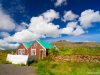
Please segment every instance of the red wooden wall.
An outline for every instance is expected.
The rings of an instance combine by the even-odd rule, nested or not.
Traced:
[[[36,58],[39,59],[40,59],[40,51],[42,48],[43,52],[43,58],[46,57],[46,50],[36,41],[35,41],[28,50],[30,56],[31,54],[31,49],[36,49]],[[34,46],[35,43],[36,46]]]
[[[28,51],[23,44],[21,44],[16,51],[17,56],[18,54],[18,49],[25,49],[25,55],[28,55],[29,54]]]

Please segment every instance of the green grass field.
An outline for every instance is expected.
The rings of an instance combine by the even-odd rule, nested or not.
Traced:
[[[54,61],[50,60],[52,61],[47,60],[43,60],[38,62],[38,67],[37,71],[39,75],[89,75],[91,72],[91,74],[95,73],[93,74],[97,73],[99,73],[95,75],[100,75],[100,63],[87,63],[73,62],[60,62]]]
[[[38,67],[37,72],[39,75],[89,75],[93,74],[100,75],[100,63],[90,62],[75,62],[65,61],[67,62],[59,61],[55,61],[51,59],[50,60],[50,56],[46,57],[48,58],[38,61],[38,63],[36,63]],[[100,48],[91,48],[87,47],[85,48],[60,48],[59,50],[55,50],[53,49],[49,51],[50,54],[53,55],[51,54],[58,56],[76,55],[74,54],[82,55],[97,56],[99,56],[100,54]]]
[[[9,62],[6,61],[7,55],[7,54],[12,52],[13,51],[15,52],[15,50],[4,50],[0,50],[0,64],[5,64]]]
[[[36,69],[38,75],[100,75],[100,63],[90,62],[73,62],[67,61],[65,62],[61,61],[57,62],[59,61],[54,61],[53,58],[52,60],[50,55],[61,56],[63,56],[76,55],[76,54],[81,55],[97,56],[100,56],[100,48],[98,47],[80,47],[82,48],[78,47],[74,48],[68,48],[62,47],[57,50],[53,49],[49,50],[49,54],[45,59],[41,60],[36,60],[31,64],[29,65],[33,66],[37,66],[38,67],[37,70]],[[11,51],[10,49],[9,51],[7,50],[5,51],[0,51],[0,64],[7,64],[6,59],[7,54],[12,52]]]

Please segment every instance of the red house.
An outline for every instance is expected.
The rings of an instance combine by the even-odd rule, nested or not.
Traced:
[[[16,51],[16,54],[19,55],[29,55],[28,50],[30,48],[31,44],[26,42],[21,44],[20,45]]]
[[[34,41],[35,42],[31,45],[30,43],[22,43],[17,50],[16,53],[16,54],[20,55],[18,54],[23,54],[32,56],[32,55],[36,57],[38,59],[44,59],[42,58],[46,57],[47,53],[48,53],[48,49],[50,49],[54,47],[50,44],[46,42],[39,40],[38,40]]]

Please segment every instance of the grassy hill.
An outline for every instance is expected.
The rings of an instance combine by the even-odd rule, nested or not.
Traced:
[[[95,74],[100,75],[100,50],[95,48],[94,47],[91,51],[91,48],[61,48],[58,50],[50,50],[52,51],[48,50],[50,51],[49,56],[42,60],[40,60],[34,63],[38,64],[37,65],[38,69],[37,68],[37,73],[40,75],[87,75],[92,74],[90,75]]]
[[[47,59],[40,60],[37,62],[36,63],[38,67],[37,72],[40,75],[86,75],[95,74],[100,75],[100,68],[99,70],[100,66],[100,43],[96,42],[70,42],[63,40],[59,40],[61,41],[53,42],[52,44],[57,46],[58,49],[56,50],[52,50],[54,49],[49,50],[49,54],[51,54],[47,57],[45,58]]]
[[[100,43],[98,42],[69,42],[65,40],[58,40],[60,41],[52,42],[52,44],[58,47],[100,47]]]
[[[11,51],[15,52],[17,50],[13,49],[10,49],[12,50],[0,50],[0,65],[2,63],[3,64],[7,63],[6,60],[7,54],[13,52]]]

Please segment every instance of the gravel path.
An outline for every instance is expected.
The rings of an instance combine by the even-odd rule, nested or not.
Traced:
[[[0,64],[0,75],[36,75],[35,72],[36,67],[28,66],[17,66],[9,64]]]

